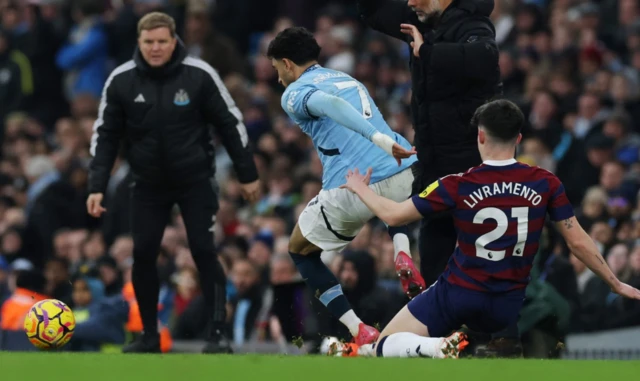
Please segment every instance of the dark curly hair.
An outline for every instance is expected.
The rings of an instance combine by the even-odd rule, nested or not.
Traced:
[[[268,47],[267,54],[268,58],[282,59],[286,58],[298,65],[302,65],[313,61],[317,61],[320,53],[321,49],[311,32],[305,28],[301,27],[291,27],[280,32],[270,43]]]

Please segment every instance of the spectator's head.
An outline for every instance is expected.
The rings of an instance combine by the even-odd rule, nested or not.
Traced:
[[[6,30],[11,31],[19,27],[19,26],[24,19],[24,8],[21,1],[15,0],[4,1],[4,6],[0,15],[0,23]]]
[[[112,257],[108,256],[104,256],[99,260],[97,265],[100,278],[106,288],[118,283],[120,279],[120,273],[118,269],[116,261]]]
[[[177,45],[175,20],[170,16],[164,13],[158,12],[153,12],[144,16],[138,23],[138,46],[143,57],[147,64],[153,68],[158,68],[163,66],[169,62]]]
[[[248,259],[256,266],[260,268],[265,268],[269,263],[271,255],[273,249],[274,241],[273,235],[269,232],[261,232],[255,236],[254,240],[249,249],[248,254]]]
[[[292,283],[296,280],[297,272],[296,267],[291,258],[288,254],[277,254],[271,259],[270,268],[270,282],[275,285],[282,284]]]
[[[104,12],[104,2],[92,0],[72,0],[72,13],[74,20],[79,23],[88,18],[98,16]]]
[[[101,233],[96,231],[90,234],[89,238],[83,243],[82,250],[82,255],[84,259],[92,261],[96,261],[105,254],[105,245]]]
[[[71,230],[66,228],[57,231],[54,235],[53,242],[54,252],[56,257],[60,258],[69,259],[73,245],[71,239]]]
[[[312,33],[303,27],[294,27],[286,29],[279,33],[270,43],[267,50],[267,55],[271,60],[272,66],[276,69],[279,79],[279,83],[286,87],[293,82],[297,80],[308,67],[317,62],[321,49]]]
[[[610,192],[618,190],[621,186],[624,179],[625,169],[622,163],[615,161],[609,161],[602,166],[600,177],[600,184],[606,191]]]
[[[45,269],[44,274],[46,279],[50,286],[55,287],[69,281],[69,263],[66,259],[60,258],[51,258],[45,265]]]
[[[44,175],[48,174],[51,172],[55,171],[55,166],[53,161],[50,157],[43,155],[38,155],[30,158],[26,164],[25,174],[30,184],[32,183]]]
[[[489,157],[497,154],[503,155],[507,152],[511,152],[511,156],[515,150],[515,146],[519,143],[522,136],[520,132],[524,123],[524,115],[517,105],[510,101],[506,100],[496,100],[480,106],[476,111],[471,121],[471,125],[478,129],[478,145],[481,155],[485,160]]]
[[[178,273],[175,279],[176,286],[176,290],[179,295],[186,300],[190,300],[199,292],[200,288],[198,274],[197,270],[192,268],[185,268]]]
[[[592,239],[598,243],[605,246],[609,245],[612,241],[614,237],[613,230],[611,226],[607,222],[603,221],[598,221],[593,224],[590,230],[589,234]]]
[[[613,139],[607,137],[602,134],[596,134],[586,140],[587,157],[591,165],[597,168],[601,168],[605,163],[612,159],[613,155],[613,150],[615,143]]]
[[[240,259],[234,262],[231,272],[231,280],[238,293],[241,297],[247,294],[252,288],[258,284],[259,280],[259,272],[255,265],[249,261],[244,259]]]
[[[309,177],[303,181],[302,186],[302,202],[306,204],[319,194],[322,188],[322,181],[315,177]]]
[[[105,293],[104,286],[100,280],[92,277],[80,277],[74,280],[73,285],[72,298],[75,308],[82,307],[80,308],[85,308],[94,303],[99,301],[103,298]]]
[[[44,294],[46,285],[46,280],[42,272],[34,269],[28,269],[16,271],[14,268],[15,274],[15,287],[28,290],[35,293]]]
[[[628,135],[630,121],[628,115],[623,113],[615,113],[608,118],[603,127],[603,131],[604,135],[615,140],[616,142],[620,142]]]
[[[357,298],[370,292],[375,288],[376,280],[376,271],[375,260],[368,252],[362,251],[350,252],[344,254],[342,264],[339,275],[340,282],[345,292]]]
[[[590,93],[586,93],[581,96],[579,100],[578,107],[578,112],[579,116],[588,120],[592,120],[597,115],[601,108],[601,103],[599,98],[594,94]]]
[[[203,43],[209,32],[211,24],[208,17],[208,13],[209,11],[208,6],[205,0],[192,0],[187,2],[187,16],[185,22],[185,41],[190,44],[193,43]]]
[[[595,219],[603,215],[607,201],[608,197],[606,191],[602,188],[598,186],[591,186],[587,191],[583,199],[581,207],[583,214],[587,217],[591,219]]]
[[[110,256],[114,258],[118,264],[118,268],[122,270],[126,268],[132,259],[133,255],[133,239],[129,236],[120,236],[115,240],[110,249]]]
[[[557,101],[553,94],[550,91],[544,90],[536,93],[534,97],[531,111],[535,116],[543,121],[548,121],[552,119],[555,115],[557,111]],[[538,125],[534,125],[534,128],[539,126]]]
[[[611,269],[614,274],[619,277],[625,269],[628,263],[629,249],[626,245],[622,244],[617,244],[610,249],[606,259],[608,265]]]
[[[14,256],[18,255],[21,251],[22,247],[22,237],[19,230],[15,228],[10,228],[2,235],[1,254],[8,256]]]

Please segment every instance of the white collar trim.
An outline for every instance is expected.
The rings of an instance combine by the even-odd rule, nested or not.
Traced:
[[[517,162],[516,159],[511,158],[513,159],[503,160],[486,160],[482,163],[490,166],[506,166],[514,164]]]

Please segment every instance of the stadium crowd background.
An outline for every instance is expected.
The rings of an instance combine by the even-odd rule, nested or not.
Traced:
[[[106,215],[100,220],[91,219],[85,211],[89,143],[103,85],[112,68],[130,59],[136,43],[136,22],[144,13],[161,8],[176,18],[180,37],[191,53],[204,59],[218,70],[243,113],[264,187],[263,197],[257,205],[244,205],[226,152],[219,146],[216,151],[221,197],[214,233],[220,257],[228,276],[230,334],[237,344],[259,341],[287,342],[299,337],[313,341],[325,334],[348,338],[348,333],[319,306],[304,285],[287,254],[288,234],[302,208],[320,191],[322,167],[309,140],[281,111],[277,76],[263,52],[277,31],[296,24],[313,29],[322,48],[322,65],[350,73],[365,84],[392,128],[412,140],[413,133],[409,115],[410,81],[407,45],[364,28],[358,19],[355,1],[287,0],[0,0],[0,304],[16,292],[16,285],[70,303],[82,321],[96,328],[77,333],[75,350],[99,350],[102,344],[124,341],[124,331],[140,331],[129,281],[133,241],[128,237],[128,165],[123,159],[117,162],[106,196]],[[528,123],[517,159],[548,169],[561,178],[585,228],[601,249],[614,273],[634,286],[640,286],[640,96],[640,5],[638,0],[579,1],[575,0],[496,0],[494,14],[505,96],[523,107]],[[525,338],[536,333],[552,343],[568,334],[640,325],[640,303],[616,298],[597,277],[572,258],[551,225],[543,238],[520,326]],[[384,326],[406,301],[394,272],[392,243],[380,222],[372,221],[341,256],[326,252],[324,258],[339,278],[351,303],[365,322]],[[160,319],[175,341],[200,338],[204,327],[197,274],[187,246],[184,228],[177,209],[171,226],[166,229],[158,265],[163,280]],[[12,317],[19,304],[6,302],[0,317],[0,327],[6,331],[21,330],[22,321]]]

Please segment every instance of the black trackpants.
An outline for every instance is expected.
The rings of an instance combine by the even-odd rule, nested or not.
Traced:
[[[452,214],[447,214],[423,219],[421,222],[418,246],[420,257],[420,271],[425,281],[427,287],[435,282],[439,276],[443,273],[446,267],[447,263],[455,248],[457,240],[457,234],[455,230]]]
[[[131,184],[131,218],[132,236],[134,244],[132,279],[140,311],[145,333],[154,335],[158,332],[157,319],[157,310],[159,291],[159,279],[156,265],[162,238],[174,204],[179,206],[186,229],[189,247],[200,275],[201,288],[205,300],[208,325],[208,335],[222,328],[226,315],[225,275],[215,253],[213,226],[218,208],[217,196],[212,181],[207,179],[178,188],[165,188],[138,182]]]

